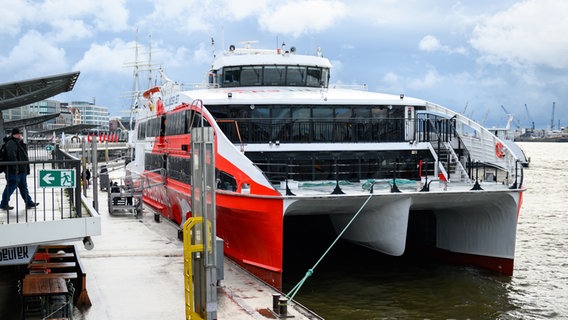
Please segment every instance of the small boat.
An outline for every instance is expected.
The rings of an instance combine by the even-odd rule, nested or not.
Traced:
[[[217,235],[224,240],[224,254],[270,285],[281,289],[285,262],[284,252],[299,228],[326,229],[348,241],[394,257],[413,252],[442,258],[446,261],[477,266],[508,275],[513,273],[516,229],[523,193],[523,171],[516,154],[506,147],[504,141],[473,120],[430,101],[394,94],[370,92],[364,87],[345,87],[330,83],[331,62],[319,50],[313,55],[299,55],[295,48],[256,49],[250,41],[242,47],[231,46],[214,60],[207,85],[187,88],[164,77],[163,84],[145,91],[143,102],[137,111],[135,131],[135,157],[127,169],[138,174],[164,172],[165,186],[145,190],[144,201],[166,217],[181,225],[191,216],[191,181],[190,128],[205,126],[213,128],[215,146]]]

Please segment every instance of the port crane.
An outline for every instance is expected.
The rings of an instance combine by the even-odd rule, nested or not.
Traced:
[[[553,102],[552,109],[551,121],[550,126],[550,131],[553,131],[554,129],[554,120],[555,106],[555,102]]]
[[[502,110],[506,113],[505,114],[509,116],[509,119],[507,125],[507,129],[509,126],[511,121],[513,120],[514,114],[510,113],[502,104],[501,106]],[[517,129],[520,129],[520,123],[518,119],[517,119],[516,123]]]
[[[526,116],[527,114],[527,119],[530,123],[532,125],[530,126],[533,131],[535,130],[535,123],[530,114],[528,109],[527,104],[523,105],[525,106]]]

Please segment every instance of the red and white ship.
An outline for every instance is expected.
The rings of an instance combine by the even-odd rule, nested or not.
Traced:
[[[512,275],[515,249],[516,226],[522,200],[522,169],[515,156],[500,139],[477,123],[451,110],[425,100],[336,86],[329,84],[331,64],[319,51],[313,56],[296,54],[295,47],[264,50],[251,48],[250,42],[242,48],[232,46],[214,61],[207,85],[187,90],[169,80],[145,92],[143,106],[138,108],[134,137],[135,157],[128,169],[138,173],[155,174],[159,168],[166,175],[166,186],[147,189],[143,200],[165,216],[181,225],[191,214],[191,186],[190,129],[201,125],[213,127],[215,140],[217,235],[224,240],[225,254],[272,286],[281,288],[286,242],[295,236],[294,226],[311,223],[313,230],[332,225],[331,231],[339,234],[356,213],[361,212],[341,237],[346,240],[394,256],[400,256],[411,250],[432,254],[450,261],[478,266],[508,275]]]

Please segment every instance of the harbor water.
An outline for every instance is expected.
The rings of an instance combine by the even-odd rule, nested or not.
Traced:
[[[429,261],[393,259],[340,241],[321,262],[296,295],[295,299],[328,320],[341,319],[568,319],[568,143],[536,143],[527,142],[519,144],[531,159],[530,168],[524,170],[525,176],[524,185],[527,189],[523,197],[523,202],[518,222],[514,273],[512,277],[502,276],[472,267],[445,265]],[[292,266],[293,274],[285,279],[285,291],[294,286],[303,276],[306,271]]]

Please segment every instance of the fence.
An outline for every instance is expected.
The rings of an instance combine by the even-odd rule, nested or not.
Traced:
[[[82,215],[81,192],[81,185],[80,181],[81,171],[81,160],[60,149],[56,146],[54,150],[47,150],[43,144],[30,144],[28,150],[30,161],[24,162],[20,161],[16,162],[12,161],[0,162],[0,165],[30,165],[30,173],[27,177],[27,184],[30,196],[34,202],[39,202],[39,205],[33,208],[27,208],[25,201],[22,198],[20,189],[16,188],[15,192],[11,195],[10,200],[13,204],[13,209],[6,210],[4,215],[0,211],[0,223],[12,224],[13,223],[24,223],[46,221],[52,221],[61,219],[80,218]],[[45,187],[40,180],[40,171],[45,170],[53,172],[61,170],[74,170],[74,182],[72,187]],[[4,191],[7,183],[7,179],[0,179],[0,190]],[[43,181],[51,181],[51,175],[50,178]]]

